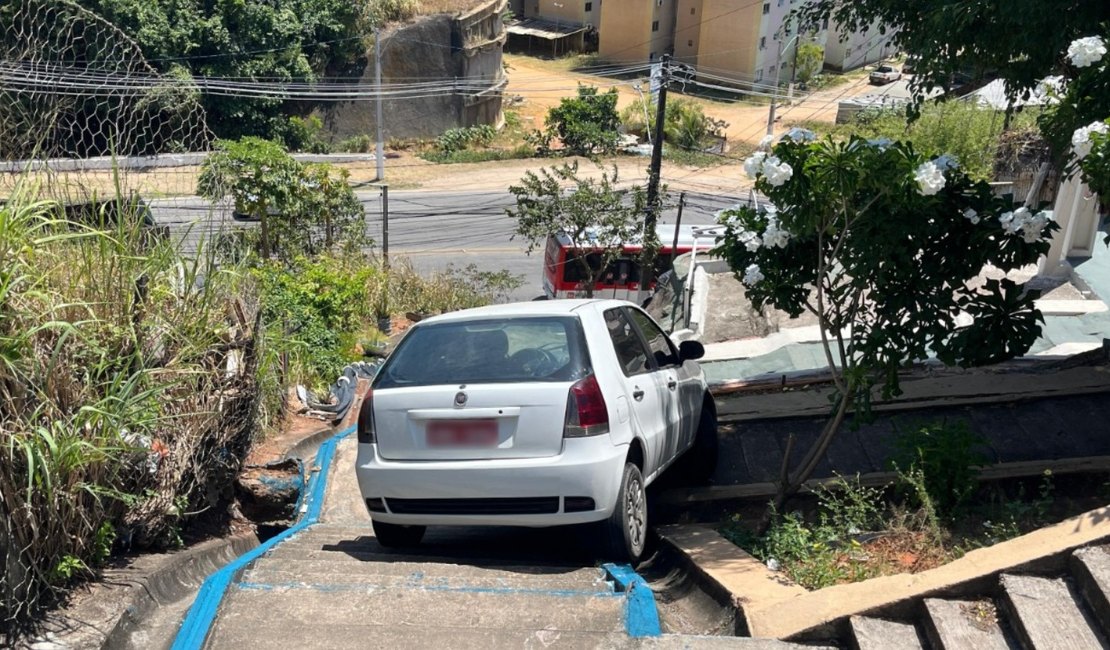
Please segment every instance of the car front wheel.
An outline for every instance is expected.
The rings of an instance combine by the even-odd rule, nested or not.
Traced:
[[[393,524],[372,520],[372,525],[376,539],[385,548],[400,548],[416,546],[421,542],[426,530],[426,526],[410,526]]]
[[[631,563],[637,562],[643,554],[648,532],[648,513],[647,496],[642,475],[638,467],[632,463],[626,463],[624,468],[616,505],[613,512],[608,519],[600,522],[602,528],[601,537],[606,558],[616,562]]]

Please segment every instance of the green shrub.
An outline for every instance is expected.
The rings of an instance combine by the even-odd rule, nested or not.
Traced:
[[[949,517],[958,515],[978,487],[976,468],[987,460],[982,452],[984,439],[970,429],[965,421],[948,422],[942,421],[917,425],[898,433],[895,439],[895,466],[905,473],[919,475],[916,479],[908,482],[912,485],[920,484],[913,492],[918,500],[924,506],[923,489],[938,516]]]
[[[0,487],[0,630],[13,630],[62,593],[65,583],[88,576],[109,556],[116,536],[133,548],[172,545],[197,512],[222,512],[250,442],[267,418],[261,386],[273,369],[264,364],[265,336],[252,330],[258,293],[242,268],[231,263],[217,270],[203,246],[192,259],[181,256],[172,242],[151,236],[136,205],[125,199],[105,200],[99,224],[73,223],[54,204],[37,202],[19,190],[0,207]]]
[[[329,141],[324,138],[323,122],[317,115],[311,115],[306,118],[291,116],[280,122],[274,130],[275,134],[284,144],[289,151],[325,154],[332,152],[332,147]]]
[[[314,259],[299,257],[286,264],[274,261],[262,262],[251,271],[260,286],[263,307],[262,316],[276,345],[289,358],[287,382],[322,387],[334,381],[351,358],[350,351],[340,346],[343,336],[358,329],[371,314],[367,286],[378,272],[374,267],[345,262],[338,257],[322,256]]]
[[[702,104],[686,98],[678,98],[667,102],[665,114],[664,141],[686,150],[701,150],[715,139],[723,136],[728,123],[706,116]],[[643,139],[647,139],[649,131],[653,133],[656,119],[654,107],[649,105],[646,113],[644,100],[636,100],[622,111],[621,120],[626,131]]]
[[[537,143],[542,154],[550,150],[550,140],[557,137],[563,144],[563,152],[567,155],[591,156],[611,153],[616,150],[619,134],[620,119],[616,109],[618,94],[615,87],[604,93],[599,93],[597,87],[580,85],[576,97],[562,99],[559,106],[550,109],[545,121],[546,129]]]
[[[356,251],[369,244],[365,231],[363,207],[348,184],[349,171],[326,164],[302,164],[294,159],[277,142],[249,137],[236,141],[219,141],[216,150],[204,162],[198,181],[198,194],[213,201],[232,198],[236,211],[260,220],[259,251],[263,257],[276,256],[287,260],[306,255],[314,255],[333,248]]]
[[[442,153],[451,153],[467,149],[473,146],[487,146],[496,135],[496,131],[491,125],[479,125],[475,126],[450,129],[438,137],[435,142],[436,149]]]
[[[335,147],[335,151],[346,153],[369,153],[375,150],[376,144],[375,140],[369,135],[365,134],[360,134],[341,141]]]

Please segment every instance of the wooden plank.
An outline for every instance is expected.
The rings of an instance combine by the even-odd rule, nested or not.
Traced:
[[[1010,615],[1009,622],[1024,647],[1030,650],[1098,649],[1108,647],[1078,604],[1079,596],[1065,580],[1010,574],[1005,574],[1001,576],[1002,602]]]
[[[1012,402],[1031,399],[1110,392],[1110,366],[1085,366],[1045,372],[1035,372],[951,375],[907,378],[902,381],[903,396],[891,401],[874,401],[871,409],[876,412],[891,412],[920,409],[938,405],[953,406]],[[824,417],[828,415],[831,386],[809,382],[805,388],[784,391],[766,390],[759,393],[742,393],[714,392],[718,403],[718,419],[722,422],[737,422],[754,420],[805,417]]]
[[[1080,473],[1110,471],[1110,456],[1004,463],[980,469],[977,478],[982,481],[1038,476],[1049,470],[1054,474]],[[693,488],[672,489],[662,493],[659,499],[664,503],[686,503],[733,499],[762,498],[775,495],[778,486],[772,481],[734,485],[723,485]],[[872,472],[858,475],[860,484],[866,486],[886,486],[899,479],[896,472]],[[808,480],[802,488],[802,492],[811,492],[819,486],[831,484],[839,480],[836,476]]]
[[[924,646],[914,625],[909,623],[902,623],[876,618],[860,616],[852,616],[849,620],[850,629],[854,648],[858,650],[923,650]]]
[[[1101,632],[1110,635],[1110,546],[1082,548],[1076,551],[1071,558],[1071,572],[1077,586],[1087,605],[1101,625]]]
[[[1010,646],[998,622],[996,607],[992,601],[966,601],[935,599],[924,599],[926,614],[924,621],[925,634],[935,650],[1009,650]]]

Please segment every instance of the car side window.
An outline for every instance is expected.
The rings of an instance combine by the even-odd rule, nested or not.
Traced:
[[[625,375],[630,376],[642,373],[650,370],[649,357],[638,334],[621,309],[611,309],[604,312],[605,323],[620,365]]]
[[[648,342],[649,349],[659,367],[675,366],[680,365],[679,355],[668,335],[649,317],[637,309],[629,309],[633,320]]]

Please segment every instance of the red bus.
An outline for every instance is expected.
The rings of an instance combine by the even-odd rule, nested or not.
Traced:
[[[563,298],[581,298],[587,296],[582,286],[583,279],[580,266],[575,258],[570,239],[564,234],[548,236],[545,251],[543,284],[545,296],[550,299]],[[642,246],[638,243],[627,243],[622,246],[622,253],[600,274],[594,288],[594,297],[615,298],[640,303],[651,292],[640,292],[641,277],[639,259]],[[678,240],[675,246],[675,226],[666,224],[657,226],[657,233],[661,244],[651,279],[651,287],[661,274],[671,269],[675,257],[692,251],[696,246],[699,251],[705,251],[714,247],[719,228],[712,226],[680,226]],[[599,266],[601,255],[598,249],[586,252],[587,259],[595,270]]]

